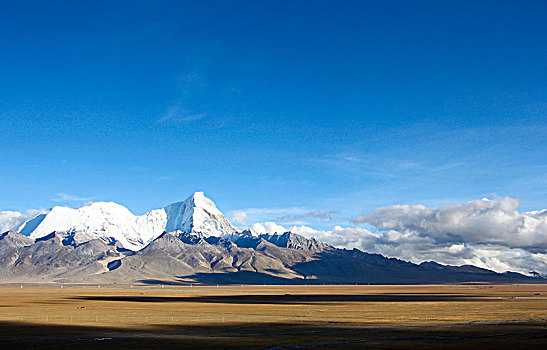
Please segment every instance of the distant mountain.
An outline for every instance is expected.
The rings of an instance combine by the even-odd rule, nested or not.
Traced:
[[[289,248],[308,251],[315,252],[321,252],[328,246],[314,239],[307,239],[302,236],[289,232],[281,234],[276,234],[272,235],[268,234],[263,234],[258,236],[280,247]]]
[[[203,236],[218,235],[223,236],[238,233],[210,199],[206,198],[202,192],[197,192],[184,201],[172,204],[162,209],[152,210],[141,216],[136,216],[123,206],[113,202],[96,202],[78,209],[58,206],[52,208],[23,223],[17,231],[34,239],[43,237],[54,231],[85,235],[91,239],[98,238],[106,242],[113,240],[118,241],[127,249],[136,251],[143,248],[164,232],[178,230]]]
[[[256,234],[250,230],[238,231],[203,193],[197,192],[184,201],[137,216],[121,205],[110,202],[99,202],[77,209],[58,207],[45,211],[20,226],[20,233],[9,231],[0,235],[0,282],[36,282],[55,281],[59,282],[181,284],[199,283],[208,284],[264,284],[321,284],[326,283],[393,284],[485,282],[506,283],[535,283],[546,282],[542,277],[530,277],[515,273],[502,274],[472,266],[446,266],[431,262],[417,264],[356,250],[339,249],[291,232],[276,234]]]
[[[336,284],[342,283],[359,284],[414,284],[479,282],[502,283],[544,283],[546,279],[530,277],[514,273],[499,274],[492,271],[469,266],[456,267],[430,263],[416,264],[356,250],[338,249],[324,245],[318,250],[317,242],[298,235],[292,236],[303,244],[288,249],[282,235],[244,236],[237,242],[214,236],[203,237],[190,233],[175,231],[163,233],[143,249],[135,252],[123,248],[116,242],[109,244],[98,238],[81,243],[69,240],[65,233],[52,233],[34,241],[19,233],[8,232],[0,236],[0,282],[51,282],[120,283],[172,284]]]

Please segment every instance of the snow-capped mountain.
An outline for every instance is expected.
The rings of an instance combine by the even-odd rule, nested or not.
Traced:
[[[124,248],[137,251],[143,248],[163,233],[178,230],[204,237],[213,236],[230,236],[238,232],[216,207],[213,201],[204,196],[203,192],[196,192],[183,202],[174,203],[164,208],[152,210],[141,216],[135,215],[123,206],[113,202],[96,202],[78,209],[58,206],[43,212],[19,226],[18,232],[36,239],[46,236],[53,231],[85,234],[93,238],[99,238],[106,242],[113,240],[119,241]]]
[[[212,236],[230,236],[239,232],[224,216],[212,200],[204,196],[203,192],[196,192],[183,202],[180,202],[169,205],[163,209],[166,213],[167,222],[164,230],[168,232],[179,230],[186,233],[193,233],[199,236],[205,237]]]
[[[78,209],[56,207],[39,213],[19,227],[19,233],[10,231],[0,234],[0,281],[26,281],[35,282],[60,281],[110,283],[156,283],[161,280],[177,283],[229,284],[238,283],[260,284],[387,283],[446,283],[488,281],[500,283],[537,283],[545,280],[513,273],[501,274],[471,266],[454,267],[431,263],[416,264],[356,250],[339,249],[291,232],[280,232],[283,227],[252,227],[240,233],[202,192],[196,192],[186,200],[137,216],[121,205],[111,202],[97,202]]]

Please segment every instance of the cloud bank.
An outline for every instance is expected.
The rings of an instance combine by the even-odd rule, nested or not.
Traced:
[[[367,217],[361,216],[353,220],[354,223],[369,223],[384,231],[391,230],[404,233],[414,233],[429,237],[438,242],[491,244],[503,245],[512,248],[520,248],[532,251],[545,251],[547,247],[547,210],[527,212],[521,213],[517,210],[520,204],[520,200],[506,197],[502,199],[492,200],[486,199],[470,201],[466,203],[435,208],[428,208],[422,205],[401,205],[379,208]]]
[[[510,198],[491,200],[485,199],[454,205],[431,208],[420,205],[400,205],[378,208],[369,215],[357,217],[352,221],[356,224],[365,223],[372,225],[370,230],[365,228],[336,226],[331,230],[318,230],[302,225],[285,228],[272,222],[252,225],[255,231],[261,233],[270,232],[291,231],[309,238],[314,238],[336,247],[352,249],[357,248],[366,252],[377,253],[418,263],[432,260],[443,264],[460,265],[474,265],[499,272],[512,271],[528,274],[534,270],[547,276],[547,210],[524,212],[517,211],[520,203],[518,199]]]

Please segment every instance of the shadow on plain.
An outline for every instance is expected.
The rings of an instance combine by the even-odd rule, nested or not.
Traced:
[[[119,327],[33,324],[21,322],[0,322],[0,347],[4,349],[27,348],[72,349],[76,346],[86,349],[102,349],[106,348],[129,349],[141,348],[236,349],[246,348],[263,349],[320,348],[435,348],[454,349],[465,348],[469,349],[502,348],[543,348],[547,340],[545,329],[545,322],[539,323],[492,324],[470,325],[386,328],[373,328],[341,323],[330,324],[320,323],[295,324],[291,323],[247,323],[225,324],[175,325],[153,325],[134,327]]]
[[[104,295],[75,297],[71,299],[84,300],[126,302],[151,302],[155,303],[162,302],[199,303],[245,304],[307,304],[353,302],[452,302],[475,301],[491,301],[496,299],[483,296],[465,295],[431,294],[304,294],[275,294],[269,295],[243,294],[241,295],[222,295],[178,297],[168,296],[102,296]]]

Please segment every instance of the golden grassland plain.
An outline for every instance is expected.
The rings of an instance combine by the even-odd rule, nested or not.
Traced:
[[[73,285],[69,284],[33,285],[8,284],[0,286],[0,348],[106,348],[163,348],[167,347],[284,349],[295,348],[412,348],[547,348],[547,285],[532,284],[514,285],[487,285],[479,284],[457,285],[373,286],[215,286]]]

